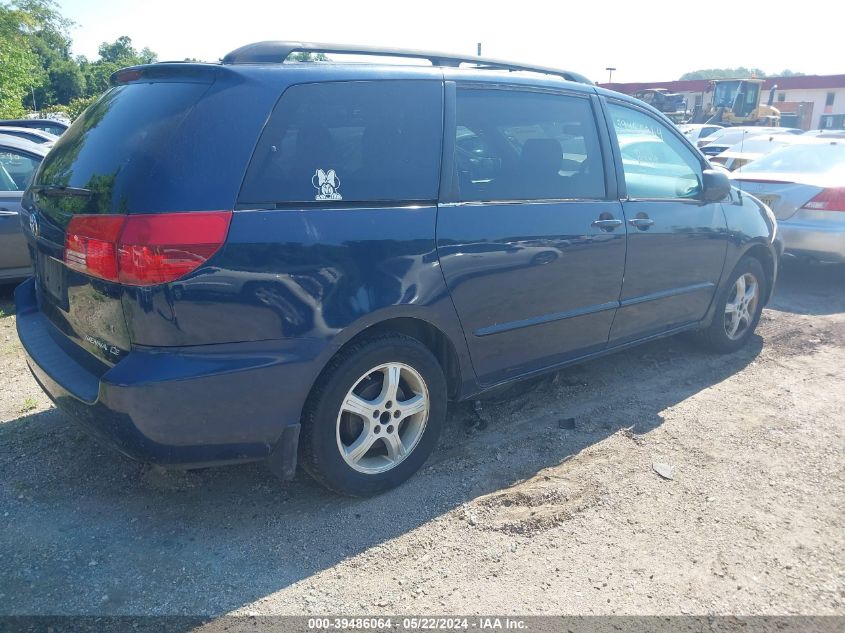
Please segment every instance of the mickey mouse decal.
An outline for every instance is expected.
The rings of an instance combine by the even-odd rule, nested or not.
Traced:
[[[331,169],[326,172],[322,169],[318,169],[312,179],[312,184],[318,192],[314,199],[319,201],[330,200],[342,200],[342,196],[338,190],[340,183],[340,179],[335,175],[335,170]]]

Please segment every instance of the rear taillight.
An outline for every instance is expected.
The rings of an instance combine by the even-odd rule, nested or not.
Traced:
[[[227,235],[232,213],[228,211],[213,211],[138,215],[77,215],[72,218],[66,230],[64,260],[69,267],[95,277],[131,285],[150,285],[171,282],[196,269],[211,257],[223,244]]]
[[[845,188],[829,188],[823,190],[808,202],[804,204],[803,209],[822,211],[845,211]]]
[[[73,217],[67,228],[65,240],[64,259],[68,266],[96,277],[116,281],[118,277],[116,244],[125,221],[125,216],[78,215]]]

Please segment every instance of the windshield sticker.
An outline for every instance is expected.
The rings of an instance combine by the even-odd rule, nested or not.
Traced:
[[[342,196],[338,190],[340,185],[340,181],[333,169],[326,171],[318,169],[312,179],[312,185],[319,191],[314,199],[318,201],[335,200],[342,200]]]

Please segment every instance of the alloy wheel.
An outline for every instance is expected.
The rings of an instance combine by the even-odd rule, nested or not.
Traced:
[[[400,363],[386,363],[373,368],[358,379],[344,398],[337,418],[336,431],[337,446],[344,460],[351,468],[366,474],[377,474],[393,469],[414,450],[422,436],[428,420],[430,406],[428,388],[420,373],[410,366]]]
[[[742,338],[751,326],[755,315],[759,298],[759,282],[752,273],[748,272],[738,277],[731,292],[731,296],[725,306],[724,321],[725,333],[732,341]]]

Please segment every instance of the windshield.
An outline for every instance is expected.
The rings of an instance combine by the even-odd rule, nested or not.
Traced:
[[[713,105],[716,107],[732,107],[739,86],[739,82],[721,82],[716,85],[713,100]]]
[[[782,147],[746,166],[742,170],[743,174],[756,173],[803,173],[833,175],[841,177],[845,183],[845,145],[841,144],[813,144]]]

